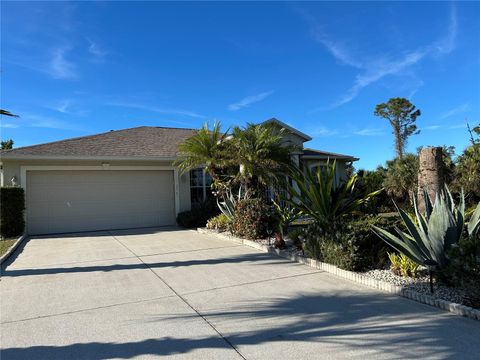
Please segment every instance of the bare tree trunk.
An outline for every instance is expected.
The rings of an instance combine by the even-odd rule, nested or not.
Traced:
[[[423,190],[425,189],[434,203],[436,194],[443,189],[445,184],[443,168],[443,149],[440,147],[429,147],[421,149],[419,156],[418,189],[418,207],[420,212],[425,213],[425,208]]]
[[[401,130],[399,126],[397,125],[393,125],[394,129],[395,146],[395,150],[398,158],[402,158],[403,156],[403,142],[401,134]]]

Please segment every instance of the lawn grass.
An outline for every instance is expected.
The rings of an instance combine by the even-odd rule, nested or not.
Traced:
[[[4,239],[0,240],[0,256],[2,256],[14,243],[17,239],[18,238],[6,238],[8,239]]]

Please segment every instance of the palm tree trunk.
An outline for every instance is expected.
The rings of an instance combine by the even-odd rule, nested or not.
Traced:
[[[421,150],[419,156],[418,188],[418,205],[420,212],[425,212],[424,195],[424,190],[426,190],[433,203],[435,200],[436,194],[444,188],[445,182],[443,170],[443,151],[442,147],[428,147]]]

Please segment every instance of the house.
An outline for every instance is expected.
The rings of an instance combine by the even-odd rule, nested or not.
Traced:
[[[192,204],[206,198],[209,192],[209,179],[200,168],[184,174],[172,165],[178,154],[178,145],[196,132],[192,129],[143,126],[8,150],[1,151],[1,186],[18,185],[25,188],[27,233],[32,234],[43,234],[174,225],[177,213],[191,209]],[[324,166],[328,159],[337,159],[337,178],[345,177],[345,166],[358,159],[351,156],[304,148],[303,144],[313,138],[276,119],[269,119],[290,131],[288,140],[299,146],[302,150],[292,155],[297,163],[310,167]]]

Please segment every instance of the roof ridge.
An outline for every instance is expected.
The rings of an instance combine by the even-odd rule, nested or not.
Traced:
[[[191,130],[195,131],[199,129],[197,128],[192,128],[176,127],[160,126],[141,126],[144,127],[160,128],[169,129],[186,130]]]

